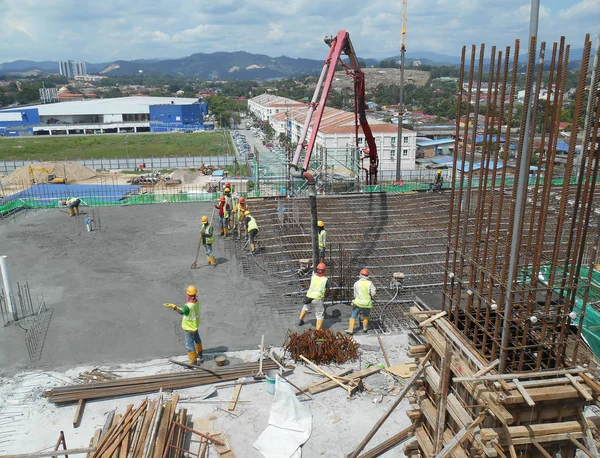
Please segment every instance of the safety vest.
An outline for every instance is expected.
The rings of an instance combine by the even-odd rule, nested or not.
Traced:
[[[230,195],[224,194],[226,198],[226,203],[229,204],[231,210],[232,208],[233,210],[233,197]]]
[[[209,222],[208,224],[203,225],[201,231],[204,236],[205,234],[205,240],[206,244],[210,245],[214,243],[215,239],[214,233],[212,229],[212,225],[211,227]]]
[[[243,220],[244,218],[244,212],[249,210],[247,206],[246,205],[243,209],[239,203],[238,202],[237,208],[237,212],[236,216],[238,220]]]
[[[361,279],[357,281],[357,293],[355,298],[353,304],[361,308],[372,308],[373,302],[371,296],[370,290],[372,283],[370,280],[365,279]]]
[[[323,276],[322,277],[315,274],[313,274],[311,280],[310,286],[306,296],[312,299],[317,300],[323,300],[326,290],[328,279],[327,277]]]
[[[189,302],[185,304],[189,309],[188,315],[182,315],[182,329],[186,331],[197,331],[199,326],[200,320],[200,305],[198,301],[194,302]]]
[[[318,239],[319,249],[322,250],[325,248],[326,234],[326,230],[321,230],[318,235]]]
[[[248,215],[247,217],[249,220],[247,224],[247,231],[249,232],[252,230],[256,229],[257,231],[257,233],[259,229],[256,221],[252,216]]]
[[[73,203],[77,200],[79,199],[77,198],[69,198],[66,202],[66,204],[67,206],[72,204]]]

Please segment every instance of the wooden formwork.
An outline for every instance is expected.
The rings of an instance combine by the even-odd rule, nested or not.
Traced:
[[[524,373],[500,374],[496,371],[497,361],[490,364],[451,322],[442,314],[424,310],[416,302],[410,313],[420,324],[426,344],[411,347],[408,353],[418,361],[431,349],[432,354],[422,376],[414,385],[409,397],[412,407],[407,413],[413,424],[414,439],[405,444],[405,454],[410,457],[437,458],[473,458],[477,457],[522,458],[554,457],[573,458],[578,450],[589,457],[598,457],[599,437],[597,427],[600,417],[584,417],[585,406],[593,405],[600,406],[600,370],[594,367],[574,365],[557,370]]]

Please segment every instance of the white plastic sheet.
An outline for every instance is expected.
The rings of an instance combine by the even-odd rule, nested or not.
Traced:
[[[277,376],[273,403],[269,420],[269,424],[253,445],[265,458],[301,458],[301,446],[310,438],[312,427],[312,415],[309,408],[298,400],[291,386]]]

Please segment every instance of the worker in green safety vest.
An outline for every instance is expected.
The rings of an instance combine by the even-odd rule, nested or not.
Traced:
[[[187,351],[190,364],[195,364],[204,362],[202,352],[203,352],[202,343],[198,330],[200,322],[200,305],[197,297],[198,291],[195,286],[189,286],[186,290],[187,299],[185,305],[181,307],[171,303],[164,303],[163,305],[173,310],[182,315],[182,322],[181,326],[185,333]]]
[[[205,248],[206,253],[207,257],[207,262],[215,267],[217,264],[216,259],[213,255],[213,248],[212,246],[215,240],[215,236],[214,234],[212,225],[211,225],[207,216],[203,216],[201,220],[202,224],[201,231],[202,242]]]
[[[351,317],[349,321],[349,329],[345,332],[350,335],[354,334],[354,329],[356,320],[362,311],[363,317],[363,332],[367,334],[370,313],[373,306],[373,299],[376,294],[376,289],[371,280],[369,280],[369,272],[367,268],[360,270],[359,280],[354,283],[354,299],[352,302],[353,307]]]
[[[325,225],[323,221],[318,221],[317,225],[318,227],[318,238],[319,254],[320,262],[325,262],[326,237],[327,234],[325,229]]]
[[[259,230],[256,220],[251,215],[249,210],[244,212],[245,220],[250,247],[252,254],[254,254],[256,249],[255,240]]]
[[[306,295],[303,308],[302,308],[298,325],[300,326],[304,325],[304,319],[309,312],[311,312],[314,306],[316,319],[316,330],[320,330],[322,328],[324,317],[324,298],[326,297],[330,284],[329,279],[325,276],[326,266],[323,262],[317,265],[317,273],[312,275],[310,285]]]

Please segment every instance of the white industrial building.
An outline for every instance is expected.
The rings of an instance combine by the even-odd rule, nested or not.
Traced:
[[[248,100],[248,110],[256,116],[262,121],[269,120],[271,116],[295,107],[302,107],[306,104],[294,100],[266,93],[265,93]]]
[[[197,98],[149,97],[135,96],[129,97],[100,99],[65,102],[27,106],[28,110],[37,109],[40,121],[38,125],[32,126],[34,135],[74,134],[137,132],[150,132],[150,106],[159,105],[184,105],[198,103]]]
[[[410,130],[403,129],[403,136],[401,148],[398,147],[396,125],[371,118],[367,118],[377,147],[379,162],[380,179],[394,179],[398,157],[401,153],[401,170],[406,171],[416,169],[416,133]],[[327,148],[329,155],[336,154],[344,154],[344,148],[355,146],[355,120],[354,113],[331,108],[325,108],[316,142],[316,146]],[[305,105],[282,111],[270,117],[269,121],[272,127],[280,134],[284,134],[290,138],[293,143],[297,143],[302,131],[306,117],[309,108]],[[362,148],[368,148],[362,129],[359,127],[358,145]],[[312,129],[311,127],[306,137],[310,137]],[[344,158],[332,158],[341,162]]]

